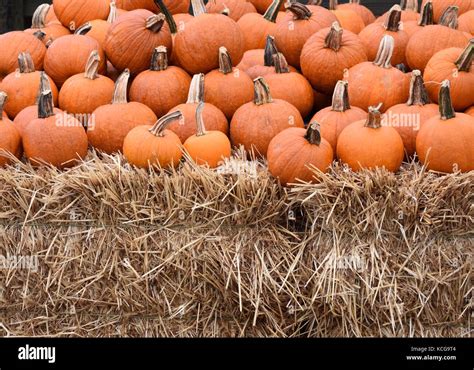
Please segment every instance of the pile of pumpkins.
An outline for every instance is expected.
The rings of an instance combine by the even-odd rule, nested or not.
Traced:
[[[35,11],[31,29],[0,34],[0,149],[20,158],[23,154],[35,166],[48,165],[67,169],[86,157],[89,146],[106,153],[122,152],[129,163],[141,168],[178,166],[183,159],[214,168],[231,156],[232,148],[243,146],[247,151],[267,159],[270,172],[284,184],[315,180],[314,168],[326,172],[336,157],[355,171],[380,167],[396,173],[404,160],[416,155],[428,169],[445,173],[474,171],[474,0],[403,0],[378,18],[358,0],[343,4],[330,0],[328,9],[321,6],[321,1],[308,1],[306,5],[292,0],[200,0],[53,0],[53,5],[43,4]],[[394,117],[415,117],[418,126],[397,125],[390,121]],[[10,164],[9,156],[2,155],[0,165]]]

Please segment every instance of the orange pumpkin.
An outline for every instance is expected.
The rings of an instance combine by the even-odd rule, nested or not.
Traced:
[[[208,13],[216,13],[223,14],[228,16],[232,19],[237,22],[243,15],[250,13],[256,13],[257,11],[255,7],[252,3],[245,0],[209,0],[206,6]]]
[[[474,9],[462,14],[459,18],[459,30],[465,32],[469,33],[473,35],[474,35]]]
[[[402,138],[407,156],[411,156],[415,153],[416,147],[416,138],[421,127],[430,119],[438,114],[438,106],[431,103],[426,90],[422,76],[420,71],[416,70],[412,72],[410,88],[410,96],[407,103],[396,105],[388,109],[384,117],[384,124],[396,129]]]
[[[234,115],[230,127],[230,135],[233,146],[243,146],[247,152],[253,152],[257,155],[266,156],[268,147],[272,139],[279,133],[287,128],[294,127],[304,128],[304,123],[300,113],[294,106],[283,100],[277,99],[273,99],[270,93],[270,89],[263,78],[258,78],[254,81],[255,89],[255,97],[254,101],[246,104],[239,108]]]
[[[260,14],[264,14],[267,11],[268,7],[272,5],[273,1],[274,0],[249,0],[255,7]],[[283,3],[281,3],[278,8],[279,10],[283,10]]]
[[[127,87],[131,71],[125,70],[121,75],[116,82],[113,99],[111,104],[101,106],[93,112],[89,121],[87,134],[90,144],[94,147],[109,154],[121,151],[123,147],[124,140],[128,133],[134,128],[141,125],[150,125],[156,122],[157,118],[153,111],[145,105],[137,102],[128,102],[127,97]]]
[[[349,9],[339,8],[338,1],[336,0],[329,0],[329,8],[337,18],[337,20],[343,29],[346,29],[356,34],[360,33],[364,29],[366,25],[363,19],[359,15],[359,14],[354,11]]]
[[[94,38],[98,42],[102,49],[105,49],[106,40],[107,34],[112,24],[117,20],[118,16],[116,5],[114,1],[111,1],[110,6],[110,11],[107,20],[99,19],[92,20],[86,23],[90,24],[90,29],[87,33],[87,36]]]
[[[72,1],[68,0],[53,0],[54,12],[59,21],[66,27],[73,31],[85,24],[86,22],[97,19],[106,19],[109,13],[109,0],[76,0]]]
[[[206,165],[211,168],[215,168],[222,164],[224,160],[231,156],[231,144],[227,136],[220,131],[206,131],[203,118],[204,102],[200,102],[196,110],[197,133],[189,137],[184,144],[184,148],[193,162],[199,165]]]
[[[331,28],[323,29],[311,37],[306,43],[302,51],[301,58],[301,67],[303,75],[307,78],[316,90],[328,95],[332,94],[336,83],[344,78],[344,74],[347,69],[364,62],[368,60],[364,46],[358,36],[349,31],[344,31],[336,21]]]
[[[474,106],[472,107],[465,111],[467,112],[464,112],[468,115],[470,115],[474,117]]]
[[[182,159],[181,142],[179,137],[167,128],[170,123],[178,119],[182,118],[181,112],[177,111],[166,115],[160,119],[153,125],[141,125],[134,128],[128,133],[124,140],[123,149],[124,156],[129,163],[137,167],[147,169],[153,166],[157,166],[161,168],[172,167],[177,167]]]
[[[362,120],[367,116],[367,112],[357,107],[351,107],[350,105],[347,81],[340,80],[337,84],[335,88],[332,100],[332,106],[323,109],[316,113],[311,120],[320,123],[321,127],[321,136],[330,143],[334,152],[336,152],[338,138],[343,129],[353,122]]]
[[[41,72],[35,70],[35,66],[29,52],[24,53],[20,53],[18,57],[18,64],[19,68],[17,72],[12,73],[5,77],[2,83],[2,88],[10,98],[5,105],[5,112],[13,119],[23,109],[31,105],[34,105],[38,96],[38,88],[41,76]],[[57,103],[58,91],[53,81],[50,78],[50,88],[52,92],[54,103]]]
[[[428,1],[432,1],[434,10],[434,17],[435,23],[441,23],[441,20],[446,10],[451,6],[456,6],[459,10],[459,14],[462,14],[473,8],[470,0],[423,0],[422,6],[424,6]]]
[[[461,113],[455,113],[454,109],[451,103],[450,88],[450,83],[448,79],[442,83],[440,91],[439,102],[439,107],[440,115],[429,120],[424,124],[419,133],[416,140],[416,150],[421,162],[430,170],[446,173],[450,173],[459,171],[464,172],[474,171],[474,147],[472,144],[474,140],[474,117]]]
[[[181,141],[184,142],[191,136],[197,134],[196,110],[198,105],[203,101],[204,91],[204,74],[198,74],[193,76],[191,83],[187,102],[185,104],[181,104],[170,110],[173,111],[180,111],[184,117],[178,122],[174,122],[170,124],[169,129],[177,134]],[[215,131],[220,131],[227,135],[229,129],[229,125],[224,113],[211,103],[205,103],[203,110],[203,118],[206,123],[207,129]]]
[[[52,21],[48,23],[46,19],[52,5],[46,4],[41,4],[35,11],[32,18],[32,25],[30,29],[26,29],[25,32],[35,34],[45,45],[49,46],[50,43],[57,38],[62,36],[69,35],[70,33],[69,29],[65,27],[58,21]]]
[[[431,1],[429,1],[423,6],[421,14],[419,20],[415,20],[404,22],[404,31],[408,34],[410,38],[417,32],[423,30],[426,26],[434,24],[433,15],[433,5]]]
[[[459,48],[451,48],[443,50],[434,55],[427,64],[424,75],[425,80],[431,82],[428,86],[428,90],[430,98],[437,103],[440,89],[440,84],[445,80],[450,80],[450,85],[451,97],[453,106],[456,111],[463,111],[474,104],[474,39],[471,39],[468,45],[464,50]]]
[[[365,169],[371,169],[383,167],[389,171],[394,172],[398,171],[402,163],[404,156],[404,148],[402,139],[396,130],[392,127],[382,126],[382,116],[377,107],[369,107],[368,119],[353,123],[345,128],[340,135],[337,144],[337,155],[340,160],[348,165],[355,172]]]
[[[5,152],[12,154],[18,158],[20,158],[22,152],[21,137],[15,127],[5,114],[3,114],[3,108],[8,97],[6,93],[0,90],[0,167],[3,167],[11,163],[11,159],[6,156]]]
[[[418,6],[419,0],[400,0],[400,7],[402,11],[401,14],[401,21],[404,24],[411,21],[419,21],[420,15],[418,12]],[[377,18],[375,22],[382,23],[386,21],[389,16],[390,11],[385,13],[381,16]]]
[[[128,10],[146,9],[156,13],[159,9],[157,1],[151,0],[116,0],[117,6],[118,8]],[[185,13],[188,11],[190,4],[190,0],[163,0],[164,3],[169,10],[173,14]]]
[[[359,15],[363,20],[365,25],[366,26],[372,23],[376,20],[376,18],[372,11],[363,5],[360,4],[360,0],[350,0],[349,3],[342,4],[338,5],[338,9],[343,10],[349,10],[353,11]]]

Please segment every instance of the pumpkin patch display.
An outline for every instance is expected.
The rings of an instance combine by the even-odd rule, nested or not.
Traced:
[[[256,13],[257,11],[255,7],[252,3],[245,0],[211,0],[207,2],[206,6],[208,13],[216,13],[223,14],[228,16],[232,19],[237,22],[243,15],[250,13]]]
[[[422,163],[430,170],[446,173],[461,172],[468,172],[474,170],[474,146],[472,145],[474,138],[474,118],[466,114],[455,112],[451,102],[450,85],[450,80],[444,80],[439,93],[439,115],[427,121],[423,126],[418,134],[416,141],[416,151]]]
[[[76,30],[87,22],[92,20],[99,19],[105,20],[109,14],[109,6],[110,0],[76,0],[72,1],[68,0],[53,0],[54,12],[56,16],[63,26],[68,28],[72,31]]]
[[[21,157],[22,149],[21,141],[21,137],[19,133],[11,121],[7,116],[3,114],[3,109],[7,100],[8,96],[4,91],[0,91],[0,167],[3,167],[11,163],[11,159],[5,156],[4,152],[10,153],[19,158]]]
[[[347,3],[339,4],[338,7],[339,10],[349,10],[353,11],[361,17],[364,22],[365,26],[366,26],[372,23],[376,20],[376,18],[372,11],[363,5],[361,4],[361,0],[349,0],[349,2]]]
[[[286,129],[291,127],[300,128],[304,128],[304,121],[296,107],[283,100],[277,99],[273,99],[268,86],[264,79],[261,76],[254,81],[255,96],[254,101],[246,104],[239,108],[235,113],[232,119],[230,127],[230,135],[233,146],[243,146],[247,152],[255,154],[259,156],[266,156],[269,143],[277,134]]]
[[[366,25],[363,19],[359,15],[359,14],[352,10],[339,8],[338,4],[338,0],[329,0],[329,8],[337,18],[337,20],[343,29],[346,29],[356,34],[362,31]]]

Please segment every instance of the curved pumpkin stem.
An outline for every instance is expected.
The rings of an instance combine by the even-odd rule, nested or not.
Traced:
[[[409,99],[407,105],[411,106],[416,105],[423,106],[431,102],[424,84],[424,81],[420,70],[413,70],[412,74],[410,86],[410,92]]]
[[[401,18],[402,10],[400,6],[398,5],[394,5],[389,11],[388,15],[384,23],[384,28],[388,31],[397,32],[400,30]]]
[[[77,28],[75,32],[73,33],[76,35],[86,35],[92,28],[92,26],[90,22],[86,22],[86,23],[81,26],[82,27]]]
[[[8,96],[5,92],[1,91],[0,92],[0,121],[2,121],[3,117],[4,106],[7,100]]]
[[[31,73],[35,72],[35,68],[33,59],[28,51],[24,52],[21,52],[18,57],[19,72],[23,74],[24,73]]]
[[[458,22],[459,8],[456,6],[449,6],[445,11],[441,17],[439,23],[441,25],[443,25],[449,27],[453,29],[458,29]]]
[[[111,24],[115,22],[117,18],[117,9],[115,1],[111,1],[110,4],[110,11],[107,20],[107,22]]]
[[[193,13],[194,16],[196,17],[200,15],[205,14],[207,13],[207,9],[203,1],[201,0],[191,0],[191,6]]]
[[[267,9],[263,16],[265,20],[272,22],[272,23],[276,23],[277,16],[280,8],[284,1],[285,0],[273,0],[269,7]]]
[[[196,136],[202,136],[206,135],[206,131],[203,118],[203,110],[205,105],[204,102],[200,102],[197,107],[196,110],[196,117],[197,131]]]
[[[152,71],[163,71],[167,69],[168,67],[168,59],[167,48],[164,46],[160,46],[156,48],[155,48],[151,58],[150,69]]]
[[[174,121],[183,117],[181,111],[175,111],[164,116],[157,121],[149,131],[152,134],[159,137],[163,137],[164,135],[164,130]]]
[[[37,105],[39,104],[39,100],[42,93],[51,89],[50,81],[47,75],[44,71],[41,71],[40,74],[40,80],[38,92],[35,103]]]
[[[294,1],[290,1],[286,3],[285,4],[285,9],[286,9],[292,13],[293,13],[294,19],[295,20],[303,20],[311,18],[312,14],[312,13],[308,7],[303,4]]]
[[[423,6],[420,18],[417,25],[422,26],[432,25],[434,24],[434,20],[433,5],[431,0],[430,0]]]
[[[418,12],[418,0],[401,0],[400,3],[401,10],[406,11],[404,10],[409,10],[413,11]]]
[[[338,4],[338,0],[329,0],[329,10],[337,10]]]
[[[228,51],[225,47],[220,47],[219,50],[219,71],[224,74],[228,74],[233,72],[233,67],[231,57]]]
[[[93,50],[90,55],[86,65],[84,77],[91,80],[94,80],[98,78],[98,71],[100,63],[100,58],[99,54],[97,50]]]
[[[325,46],[326,48],[330,48],[335,51],[339,51],[340,48],[342,43],[343,30],[339,23],[337,21],[332,24],[330,31],[326,37],[325,40]]]
[[[200,73],[202,74],[197,74],[193,76],[190,86],[189,92],[188,95],[187,104],[198,104],[203,101],[204,91],[204,74]]]
[[[275,72],[278,74],[289,73],[290,71],[289,66],[286,59],[282,53],[278,53],[274,55],[273,56],[273,63],[275,68]]]
[[[39,98],[38,107],[38,118],[43,119],[45,119],[54,115],[54,111],[53,100],[52,92],[51,90],[47,90],[42,92]]]
[[[272,103],[273,101],[268,84],[265,81],[263,77],[258,77],[258,78],[254,80],[254,103],[259,106],[260,105],[269,104],[267,103]]]
[[[452,104],[451,94],[450,87],[450,80],[445,80],[442,84],[439,93],[439,109],[440,115],[442,120],[448,120],[456,117],[456,114]]]
[[[155,33],[157,33],[161,30],[164,25],[166,18],[164,14],[160,13],[161,14],[154,15],[147,18],[146,23],[146,28],[151,31]]]
[[[130,76],[130,72],[127,68],[117,79],[115,83],[115,88],[113,97],[112,104],[126,104],[128,103],[127,94],[127,88]]]
[[[154,1],[157,6],[165,16],[167,22],[170,29],[172,35],[176,35],[178,33],[178,29],[175,21],[173,16],[162,0],[154,0]]]
[[[368,118],[365,124],[365,128],[366,127],[377,129],[382,127],[382,115],[380,111],[382,104],[380,102],[379,106],[375,107],[373,106],[369,107],[369,108]]]
[[[458,71],[466,72],[470,72],[472,68],[472,64],[474,60],[474,38],[470,40],[468,45],[461,55],[455,63],[457,67]]]
[[[264,51],[264,66],[270,67],[273,66],[273,55],[278,53],[278,50],[276,46],[275,40],[273,36],[269,35],[266,39],[266,43]]]
[[[384,68],[392,68],[391,61],[393,55],[394,47],[394,38],[389,35],[385,35],[382,39],[380,44],[376,58],[373,63],[378,66]]]
[[[346,81],[340,80],[336,85],[333,95],[332,100],[332,111],[343,112],[347,110],[351,109],[349,100],[348,87],[348,82]]]
[[[36,29],[40,29],[45,27],[45,20],[48,13],[50,9],[51,5],[46,3],[44,4],[39,5],[33,14],[32,19],[32,27],[30,28]]]
[[[315,121],[309,124],[306,132],[305,139],[311,144],[319,146],[321,143],[322,137],[321,139],[321,134],[320,129],[321,131],[320,124]]]

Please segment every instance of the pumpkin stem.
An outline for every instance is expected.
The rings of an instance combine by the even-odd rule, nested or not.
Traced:
[[[146,23],[146,28],[151,31],[155,33],[158,33],[162,28],[165,22],[165,18],[164,14],[160,13],[161,14],[154,15],[147,18]]]
[[[32,19],[32,27],[30,28],[36,29],[40,29],[45,27],[45,22],[46,16],[51,6],[50,4],[42,4],[37,7],[37,8],[33,14]]]
[[[200,73],[202,74],[197,74],[193,76],[190,87],[187,102],[187,104],[198,104],[204,100],[203,98],[204,94],[204,74]]]
[[[33,36],[34,36],[41,41],[45,41],[44,40],[46,36],[46,33],[41,30],[39,30],[35,32],[34,31]]]
[[[52,92],[51,90],[47,90],[42,92],[39,98],[38,107],[38,118],[43,119],[45,119],[54,115],[54,111],[53,100]]]
[[[165,16],[167,22],[170,29],[172,35],[176,35],[178,33],[178,29],[175,21],[173,16],[162,0],[154,0],[154,1],[157,6]]]
[[[340,80],[336,85],[333,95],[332,100],[332,111],[340,112],[344,112],[347,110],[351,109],[349,100],[348,87],[348,82],[346,81]]]
[[[115,22],[117,18],[117,9],[115,1],[111,1],[110,4],[110,11],[107,20],[107,22],[111,24]]]
[[[46,91],[51,90],[51,87],[49,79],[47,75],[44,71],[41,71],[40,74],[40,81],[38,93],[35,104],[38,105],[41,94]]]
[[[322,2],[322,0],[309,0],[307,3],[307,5],[321,6]]]
[[[458,29],[458,18],[459,8],[456,6],[449,6],[445,11],[441,17],[439,23],[441,25],[443,25],[449,27],[453,29]]]
[[[378,66],[384,68],[392,68],[391,61],[393,55],[394,47],[394,38],[389,35],[385,35],[382,39],[380,44],[376,58],[373,63]]]
[[[164,135],[164,131],[168,126],[170,124],[174,121],[183,117],[182,113],[179,111],[175,111],[164,116],[157,121],[149,131],[152,134],[159,137],[163,137]]]
[[[293,15],[295,20],[303,20],[311,18],[312,14],[312,13],[308,7],[303,4],[294,1],[290,1],[286,3],[285,4],[285,9],[289,10]]]
[[[413,11],[418,12],[418,0],[401,0],[400,3],[401,10],[406,11],[404,10],[409,10]]]
[[[267,35],[266,43],[264,51],[264,66],[269,67],[273,66],[273,55],[278,53],[278,50],[276,46],[274,37],[270,35],[268,37]]]
[[[320,124],[315,121],[311,123],[308,126],[306,133],[305,138],[309,143],[319,146],[321,143],[322,137],[321,139]]]
[[[98,70],[100,62],[100,58],[99,54],[97,50],[93,50],[90,55],[86,65],[84,77],[91,80],[94,80],[98,78]]]
[[[193,14],[196,17],[200,15],[205,14],[207,13],[207,9],[203,1],[201,0],[191,0],[191,6]]]
[[[389,11],[388,15],[384,23],[384,28],[388,31],[394,32],[398,32],[400,28],[400,26],[402,11],[401,7],[398,5],[394,5]]]
[[[289,66],[286,59],[282,53],[278,53],[274,55],[273,56],[273,63],[275,68],[275,72],[278,74],[289,73],[290,71]]]
[[[168,67],[168,61],[167,48],[164,46],[160,46],[156,48],[155,48],[151,58],[150,69],[152,71],[163,71],[167,69]]]
[[[77,28],[75,32],[73,33],[76,35],[86,35],[92,28],[92,26],[90,22],[86,22],[86,23],[81,26],[82,27]]]
[[[3,116],[4,106],[8,97],[8,96],[4,91],[0,91],[0,121],[2,121]]]
[[[434,23],[433,5],[431,1],[431,0],[426,3],[422,9],[421,15],[419,20],[417,25],[422,26],[433,25]]]
[[[382,127],[382,115],[380,111],[382,104],[381,102],[379,105],[375,107],[373,106],[369,107],[369,111],[367,120],[365,124],[365,128],[366,127],[377,129]]]
[[[337,9],[338,5],[338,1],[336,0],[329,0],[329,10],[332,10],[333,11]]]
[[[339,51],[342,42],[343,30],[339,23],[337,21],[332,24],[330,31],[326,37],[325,40],[325,46],[326,48],[330,48],[335,51]]]
[[[416,105],[423,106],[430,103],[430,100],[427,91],[425,87],[424,82],[421,71],[417,70],[413,70],[412,74],[410,86],[410,92],[409,99],[407,105],[411,106]]]
[[[231,57],[228,51],[225,47],[220,47],[219,50],[219,71],[224,74],[228,74],[233,72],[233,67]]]
[[[266,82],[263,77],[258,77],[258,78],[254,80],[254,103],[259,106],[265,104],[272,103],[273,101],[268,84]]]
[[[472,64],[474,60],[474,38],[470,40],[468,45],[459,58],[455,63],[457,67],[458,71],[465,72],[470,72],[472,67]]]
[[[404,73],[408,73],[406,72],[408,71],[406,65],[402,63],[398,64],[395,66],[396,68]]]
[[[276,19],[280,8],[284,1],[285,0],[273,0],[269,7],[267,9],[263,16],[265,20],[272,22],[272,23],[276,23]]]
[[[118,77],[115,83],[115,88],[113,97],[112,102],[112,104],[126,104],[128,103],[127,94],[127,88],[130,76],[130,72],[129,69],[125,69],[123,73]]]
[[[202,136],[206,135],[206,131],[203,118],[203,110],[205,105],[204,102],[200,102],[197,107],[196,110],[196,115],[197,131],[196,136]]]
[[[35,68],[34,63],[30,54],[27,50],[26,52],[21,52],[18,57],[19,72],[23,74],[24,73],[31,73],[35,72]]]
[[[445,80],[441,85],[439,93],[439,109],[440,115],[442,120],[448,120],[456,117],[456,114],[452,104],[450,84],[450,80]]]

